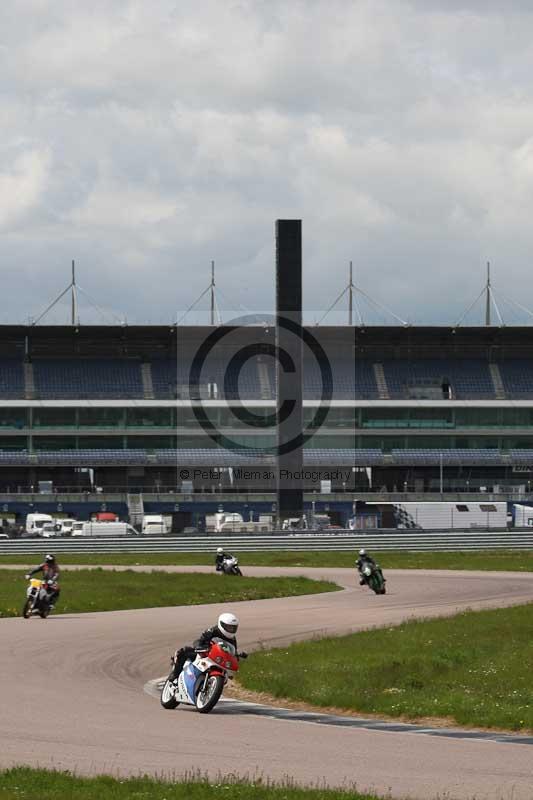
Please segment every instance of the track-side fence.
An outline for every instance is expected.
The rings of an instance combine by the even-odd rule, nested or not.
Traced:
[[[388,531],[377,531],[339,534],[308,533],[292,534],[273,532],[269,534],[253,535],[168,536],[154,537],[145,536],[133,537],[105,537],[0,540],[0,557],[17,554],[40,554],[49,550],[55,553],[109,553],[214,552],[218,545],[238,553],[277,550],[354,551],[362,547],[377,551],[399,550],[410,551],[453,551],[497,549],[533,550],[533,530],[467,531],[424,531],[418,530]]]

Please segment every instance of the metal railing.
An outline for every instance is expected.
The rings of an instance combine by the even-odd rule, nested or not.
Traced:
[[[376,496],[403,499],[417,497],[433,499],[449,494],[452,499],[467,496],[478,496],[482,499],[499,497],[510,501],[519,497],[523,499],[529,495],[533,498],[533,481],[524,480],[518,485],[510,485],[506,488],[506,483],[498,480],[498,491],[494,492],[485,488],[481,489],[469,481],[459,482],[445,481],[441,492],[437,485],[424,489],[413,483],[400,483],[398,487],[389,491],[380,486],[346,486],[334,488],[330,495],[361,498],[365,496]],[[68,494],[72,495],[87,496],[97,499],[104,495],[125,495],[131,493],[184,496],[182,490],[174,484],[145,485],[132,482],[128,485],[111,485],[100,487],[89,487],[64,485],[54,485],[52,492],[41,492],[35,484],[6,485],[0,488],[0,496],[16,498],[21,495],[31,495],[37,498]],[[275,495],[275,488],[271,486],[233,486],[215,482],[211,487],[204,487],[203,491],[195,490],[192,494],[201,498],[216,495],[233,495],[253,497],[259,495]],[[315,496],[316,500],[322,499],[326,493],[318,492],[312,485],[304,488],[304,493]]]
[[[459,551],[504,550],[533,550],[533,530],[453,531],[418,531],[375,530],[356,533],[349,531],[328,534],[322,533],[290,533],[275,531],[265,534],[223,534],[155,537],[141,536],[128,538],[108,537],[66,538],[50,540],[0,540],[0,558],[16,554],[41,556],[43,552],[52,547],[55,554],[67,553],[87,554],[96,553],[137,553],[182,552],[213,553],[218,546],[226,547],[238,553],[281,550],[290,551],[347,551],[355,553],[359,548],[364,547],[378,552],[391,551]]]

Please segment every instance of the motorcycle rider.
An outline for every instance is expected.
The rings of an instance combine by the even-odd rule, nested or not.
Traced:
[[[373,569],[377,569],[379,572],[384,583],[385,581],[381,568],[378,568],[377,564],[373,558],[368,554],[363,547],[359,552],[359,557],[356,562],[356,566],[361,576],[360,581],[360,585],[363,586],[368,580],[363,576],[362,571],[365,565],[365,564],[369,566]]]
[[[47,582],[52,581],[55,586],[54,590],[50,592],[49,604],[52,611],[60,595],[59,578],[60,570],[55,557],[53,554],[46,554],[42,563],[27,573],[25,577],[28,580],[35,574],[39,572],[43,572],[43,580]]]
[[[230,559],[234,557],[231,554],[225,553],[222,547],[218,547],[217,549],[215,563],[216,567],[216,571],[223,571],[223,564],[225,559]]]
[[[174,667],[172,671],[172,678],[178,677],[183,668],[184,664],[187,659],[194,659],[197,651],[208,651],[212,640],[217,638],[232,644],[237,651],[237,642],[236,635],[239,624],[238,618],[232,612],[224,612],[219,615],[217,624],[203,631],[199,638],[190,646],[181,647],[176,652],[174,658]],[[244,659],[247,658],[247,652],[237,653],[238,658]]]

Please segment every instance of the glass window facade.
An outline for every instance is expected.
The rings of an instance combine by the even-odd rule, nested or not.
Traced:
[[[126,441],[127,447],[133,449],[144,449],[148,450],[153,449],[168,449],[176,447],[176,437],[171,435],[167,436],[134,436],[128,435]]]
[[[126,423],[128,428],[168,428],[175,426],[175,414],[173,408],[134,407],[126,409]]]
[[[533,407],[464,407],[450,403],[441,408],[432,406],[330,407],[324,423],[306,444],[307,448],[359,449],[374,448],[387,452],[397,449],[500,449],[506,451],[514,449],[533,449]],[[0,432],[4,431],[2,450],[32,448],[36,450],[120,448],[129,447],[137,449],[198,448],[213,448],[218,445],[206,433],[196,419],[192,408],[145,406],[125,407],[43,407],[19,408],[10,405],[0,409]],[[232,407],[205,405],[204,409],[212,421],[215,438],[219,432],[228,436],[236,447],[275,447],[276,433],[274,427],[265,427],[265,419],[275,414],[275,408],[266,405],[242,410],[243,419],[237,418]],[[318,406],[304,407],[304,427],[308,428]],[[28,437],[16,434],[28,431]]]
[[[79,449],[123,449],[124,445],[123,437],[119,436],[80,436],[77,440]]]
[[[15,450],[23,450],[28,448],[28,442],[27,437],[23,436],[10,436],[8,437],[0,437],[0,450],[4,450],[8,451]]]
[[[100,428],[104,427],[117,428],[124,427],[125,423],[125,416],[126,410],[121,408],[92,407],[94,408],[79,408],[79,428],[85,427]]]
[[[0,428],[13,429],[18,430],[26,428],[28,425],[28,409],[22,408],[0,408]]]
[[[69,408],[46,407],[44,408],[36,408],[32,409],[33,428],[67,428],[76,427],[77,423],[77,408]]]
[[[39,436],[33,438],[33,450],[38,451],[48,450],[52,451],[61,450],[73,450],[77,448],[77,439],[73,436],[69,437],[59,436]]]

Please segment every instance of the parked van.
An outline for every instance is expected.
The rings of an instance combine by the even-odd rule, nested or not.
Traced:
[[[73,526],[77,520],[71,519],[60,519],[57,521],[60,527],[59,528],[59,535],[64,536],[70,536],[72,532]]]
[[[142,534],[152,534],[160,535],[167,534],[169,529],[163,515],[146,515],[143,517],[142,528]]]
[[[71,538],[78,537],[114,537],[132,535],[139,535],[137,530],[130,525],[124,522],[73,522]]]
[[[43,528],[46,523],[54,523],[54,520],[52,516],[48,514],[38,513],[29,513],[26,518],[26,532],[31,535],[38,536],[42,536]]]
[[[41,530],[41,534],[43,538],[54,538],[60,535],[59,530],[60,526],[58,524],[51,522],[46,522],[43,526]]]

